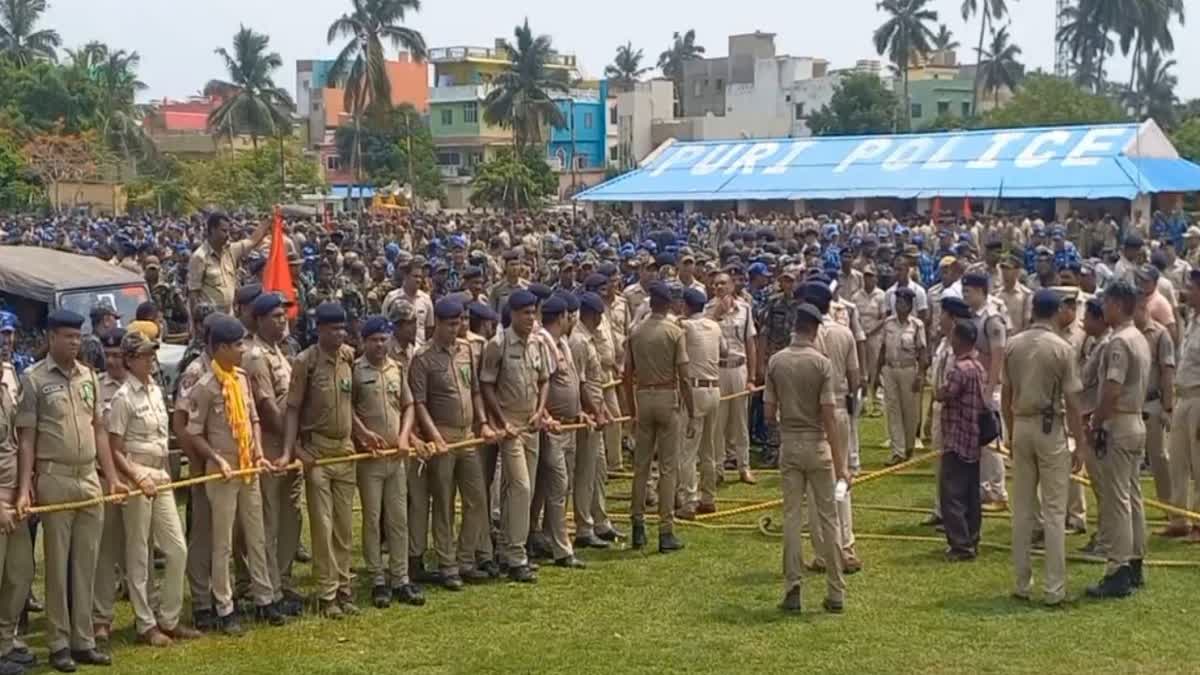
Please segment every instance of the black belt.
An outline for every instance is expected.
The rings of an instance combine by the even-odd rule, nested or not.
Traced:
[[[691,383],[694,388],[719,388],[719,380],[692,379]]]

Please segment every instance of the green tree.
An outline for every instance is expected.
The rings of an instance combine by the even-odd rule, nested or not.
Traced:
[[[939,24],[938,31],[934,36],[932,46],[937,50],[941,51],[958,49],[961,45],[957,40],[955,40],[953,34],[945,24]]]
[[[444,195],[431,134],[416,110],[410,104],[403,104],[392,109],[381,119],[369,119],[358,132],[348,127],[339,128],[334,135],[339,157],[348,164],[356,157],[360,157],[369,181],[378,186],[394,183],[411,185],[416,196],[427,199],[440,199]],[[359,148],[355,147],[355,138],[359,139]]]
[[[977,58],[982,61],[984,53],[985,32],[990,22],[999,22],[1008,14],[1007,0],[962,0],[961,13],[964,22],[968,21],[974,14],[980,14],[980,26],[978,44],[976,51]],[[976,68],[971,110],[972,115],[978,115],[978,95],[981,84],[981,68]],[[993,40],[996,35],[993,27]]]
[[[1015,93],[1024,68],[1016,59],[1022,52],[1020,47],[1009,42],[1008,25],[998,30],[993,29],[989,47],[980,53],[980,59],[976,72],[976,90],[981,87],[984,91],[993,93],[995,107],[999,107],[999,97],[1001,89],[1007,89]]]
[[[1095,9],[1097,0],[1084,0],[1078,4],[1073,4],[1064,8],[1062,14],[1062,26],[1056,34],[1057,42],[1065,46],[1072,59],[1072,73],[1074,81],[1080,86],[1095,92],[1100,90],[1105,80],[1104,59],[1115,52],[1115,43],[1109,36],[1107,27],[1103,22],[1102,15]]]
[[[1160,52],[1149,52],[1139,70],[1139,76],[1135,79],[1137,87],[1124,92],[1123,102],[1136,118],[1153,117],[1162,127],[1169,128],[1175,124],[1175,104],[1177,100],[1174,90],[1178,82],[1177,77],[1169,71],[1177,65],[1174,59],[1165,59]]]
[[[1127,121],[1127,117],[1117,105],[1108,98],[1081,90],[1070,80],[1042,74],[1034,74],[1027,77],[1013,99],[1002,107],[987,112],[982,118],[984,127],[1008,127],[1093,124]]]
[[[227,153],[207,161],[184,162],[180,166],[182,190],[188,194],[191,201],[200,206],[217,206],[230,210],[247,208],[266,212],[273,204],[296,199],[302,194],[323,191],[324,187],[317,164],[305,156],[295,143],[287,142],[282,148],[288,185],[283,185],[279,165],[280,148],[271,147],[257,148],[247,152]]]
[[[898,101],[894,93],[886,88],[877,76],[865,73],[848,75],[835,86],[831,102],[812,114],[807,123],[814,134],[819,136],[861,134],[874,134],[891,133],[895,130]]]
[[[473,190],[470,202],[476,206],[517,210],[541,207],[548,196],[554,194],[554,189],[549,186],[546,176],[554,177],[548,166],[540,155],[531,156],[527,153],[519,159],[509,148],[500,151],[494,159],[481,165],[471,184]]]
[[[534,36],[527,18],[524,23],[514,29],[515,43],[504,42],[504,48],[511,60],[508,69],[496,76],[484,100],[484,118],[487,123],[513,129],[514,146],[519,149],[528,145],[542,147],[543,125],[561,128],[566,127],[567,121],[551,94],[556,93],[567,94],[569,85],[567,73],[560,69],[551,69],[546,66],[554,54],[550,36],[544,35]]]
[[[696,33],[694,29],[689,29],[684,33],[674,32],[671,46],[666,50],[660,53],[657,64],[663,75],[674,83],[676,107],[676,114],[681,116],[685,112],[682,108],[684,62],[691,60],[699,59],[705,52],[705,48],[696,43]]]
[[[613,63],[605,67],[605,75],[613,84],[614,89],[621,91],[629,91],[633,89],[633,85],[647,72],[652,69],[641,66],[645,51],[641,49],[634,50],[631,41],[617,47]]]
[[[215,51],[223,60],[229,75],[229,81],[212,80],[205,89],[218,88],[228,92],[228,97],[208,116],[208,126],[215,133],[229,135],[231,142],[234,135],[241,132],[250,133],[253,147],[257,149],[259,136],[283,136],[291,127],[289,112],[294,106],[288,93],[273,81],[273,72],[282,66],[282,59],[277,52],[268,52],[269,37],[242,25],[233,38],[233,55],[222,47]]]
[[[1133,5],[1134,15],[1128,20],[1130,25],[1128,41],[1122,39],[1122,50],[1128,54],[1132,48],[1130,84],[1128,88],[1132,91],[1138,90],[1139,75],[1143,72],[1142,63],[1154,53],[1170,53],[1174,51],[1174,41],[1170,26],[1172,19],[1177,18],[1182,25],[1185,19],[1183,0],[1141,0]]]
[[[100,91],[101,105],[97,119],[100,137],[127,161],[153,153],[153,146],[141,124],[142,117],[136,105],[136,95],[148,87],[137,78],[137,69],[140,64],[140,57],[137,52],[127,52],[123,50],[110,51],[107,46],[93,42],[83,49],[98,59],[88,72]]]
[[[0,210],[21,210],[28,208],[37,191],[37,186],[31,179],[29,170],[22,155],[20,145],[15,137],[10,133],[0,130]]]
[[[1194,162],[1200,162],[1200,117],[1191,117],[1178,126],[1171,135],[1171,140],[1179,154],[1183,157]]]
[[[937,22],[938,13],[928,8],[929,0],[880,0],[875,6],[889,17],[873,33],[873,42],[878,54],[887,54],[888,58],[899,67],[902,81],[902,98],[905,109],[903,115],[906,129],[911,128],[911,101],[909,93],[909,66],[914,56],[930,52],[934,35],[928,24]]]
[[[40,60],[54,61],[57,57],[56,50],[61,44],[61,38],[57,31],[52,29],[37,29],[38,22],[47,8],[47,0],[0,0],[0,56],[10,60],[20,67],[26,66],[35,61]]]
[[[102,105],[102,96],[98,86],[86,74],[48,62],[36,61],[24,67],[18,67],[13,63],[0,60],[0,110],[6,113],[6,122],[11,128],[26,135],[38,132],[46,132],[59,127],[66,134],[78,134],[96,127]]]

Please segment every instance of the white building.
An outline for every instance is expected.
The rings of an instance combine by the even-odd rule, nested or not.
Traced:
[[[657,121],[674,119],[674,83],[665,79],[655,79],[650,81],[636,83],[632,91],[617,94],[616,116],[617,128],[615,152],[610,151],[610,160],[617,168],[625,170],[634,168],[659,144],[653,140],[652,125]]]

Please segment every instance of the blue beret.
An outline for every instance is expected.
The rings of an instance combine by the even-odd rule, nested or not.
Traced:
[[[595,289],[608,283],[609,281],[609,276],[599,273],[591,273],[583,281],[583,286],[588,289]]]
[[[597,314],[602,314],[605,310],[605,306],[603,301],[598,294],[591,292],[583,292],[579,297],[581,311],[588,311]]]
[[[270,293],[264,293],[255,298],[251,304],[251,315],[256,318],[269,314],[283,305],[283,299],[281,295],[277,293],[272,292]]]
[[[702,309],[707,302],[706,294],[698,289],[689,287],[684,290],[683,294],[683,298],[688,307],[694,309]]]
[[[315,310],[316,325],[346,323],[346,314],[341,304],[334,302],[322,302]]]
[[[106,348],[119,348],[125,335],[126,331],[122,328],[118,327],[110,330],[99,336],[101,344]]]
[[[596,268],[596,272],[601,275],[608,277],[618,273],[618,269],[616,265],[610,262],[606,262],[601,264]]]
[[[802,303],[797,309],[797,320],[806,319],[818,324],[822,321],[822,316],[820,311],[813,305],[808,303]]]
[[[364,339],[380,333],[389,334],[392,332],[392,326],[383,316],[375,315],[367,318],[361,329],[361,334]]]
[[[468,266],[465,270],[462,276],[463,280],[478,278],[482,278],[483,274],[482,269],[477,266]]]
[[[1043,288],[1035,292],[1032,302],[1034,308],[1039,314],[1043,314],[1055,311],[1061,306],[1061,298],[1060,294],[1049,288]]]
[[[232,344],[245,337],[245,329],[241,322],[230,316],[223,314],[214,314],[208,332],[210,342],[217,344]]]
[[[467,305],[467,309],[471,317],[485,321],[498,321],[500,317],[492,308],[485,304],[480,302],[472,302]]]
[[[659,281],[651,282],[646,290],[651,298],[666,302],[670,302],[672,300],[670,291],[666,284]]]
[[[676,262],[675,256],[667,252],[658,254],[655,258],[655,264],[659,266],[673,266]]]
[[[896,298],[903,298],[911,302],[917,298],[917,292],[907,286],[903,286],[896,289]]]
[[[564,290],[560,290],[555,293],[555,297],[559,297],[566,303],[567,311],[571,312],[575,312],[579,311],[580,305],[578,298],[575,294]]]
[[[461,317],[464,311],[464,305],[459,299],[450,297],[443,297],[434,305],[434,314],[437,319],[447,320]]]
[[[524,289],[519,289],[512,293],[509,298],[507,303],[510,308],[514,310],[518,310],[536,304],[538,300],[537,296],[528,290]]]
[[[798,297],[810,303],[819,304],[824,304],[829,303],[832,299],[832,293],[828,285],[813,281],[808,281],[798,287]]]
[[[19,318],[11,312],[4,310],[0,310],[0,331],[10,331],[18,329],[20,326]]]
[[[982,273],[972,272],[963,276],[962,281],[963,287],[971,287],[984,289],[986,291],[990,286],[990,282],[988,276]]]
[[[567,311],[567,303],[562,297],[557,295],[549,298],[542,304],[541,313],[543,317],[556,316],[563,314]]]
[[[528,287],[528,291],[535,295],[538,300],[544,300],[550,297],[553,291],[549,286],[539,283],[531,283]]]
[[[83,316],[70,310],[60,309],[50,313],[47,318],[47,329],[68,328],[80,329],[85,321]]]
[[[758,262],[751,264],[748,270],[748,273],[750,277],[762,275],[764,276],[768,274],[768,266],[761,262]]]
[[[239,305],[247,305],[251,303],[262,294],[263,288],[261,284],[257,283],[253,283],[240,287],[235,294],[235,303]]]
[[[961,298],[950,296],[941,299],[941,307],[942,311],[956,318],[961,318],[966,319],[972,317],[972,312],[968,304]]]

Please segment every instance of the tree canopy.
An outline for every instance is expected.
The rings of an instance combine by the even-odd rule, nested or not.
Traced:
[[[990,127],[1008,127],[1106,123],[1124,121],[1128,118],[1111,99],[1084,91],[1069,80],[1042,74],[1035,74],[1027,77],[1015,97],[1002,107],[987,112],[983,117],[983,125]]]
[[[898,100],[894,93],[885,88],[880,79],[872,74],[852,74],[836,85],[831,102],[810,116],[807,124],[814,134],[819,136],[861,134],[880,134],[894,132],[897,120]]]

